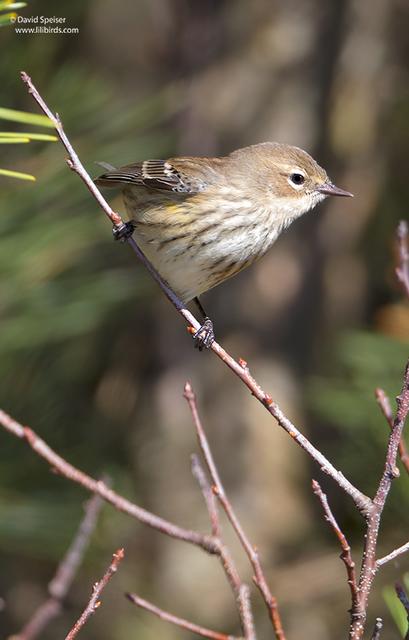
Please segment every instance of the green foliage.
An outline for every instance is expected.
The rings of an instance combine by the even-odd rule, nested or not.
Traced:
[[[316,379],[314,383],[314,406],[325,418],[342,425],[346,429],[359,429],[363,422],[369,422],[371,428],[375,427],[374,420],[378,422],[379,412],[374,401],[374,391],[376,387],[382,387],[393,398],[400,389],[402,382],[402,366],[406,343],[379,334],[361,331],[356,331],[341,335],[337,343],[334,356],[337,363],[338,376],[321,379]]]
[[[0,27],[9,25],[13,24],[15,20],[17,15],[15,11],[28,5],[24,2],[13,2],[13,0],[0,0]]]
[[[408,623],[407,614],[397,595],[395,590],[390,584],[383,589],[383,597],[391,615],[397,626],[402,638],[405,638],[408,630]],[[406,590],[409,590],[409,573],[406,573],[403,578]]]
[[[53,128],[54,126],[50,119],[46,116],[12,109],[0,108],[0,119],[31,125]],[[24,132],[0,132],[0,144],[15,144],[28,143],[33,140],[42,141],[56,141],[58,137],[44,134]],[[0,0],[0,12],[7,11],[7,13],[0,13],[0,26],[6,26],[14,23],[17,16],[15,10],[25,7],[28,3],[20,2],[14,2],[11,0]],[[35,177],[33,175],[9,169],[0,169],[0,176],[9,177],[22,180],[34,181]]]
[[[336,374],[313,379],[310,388],[310,401],[314,410],[321,419],[327,423],[326,428],[337,435],[337,464],[360,479],[366,491],[372,491],[382,467],[388,434],[387,424],[376,403],[374,392],[377,387],[383,388],[389,396],[393,411],[395,407],[394,399],[401,389],[404,359],[408,344],[383,335],[362,331],[355,331],[341,335],[337,342],[331,364]],[[394,499],[397,510],[399,497],[407,499],[407,485],[402,481],[394,486]],[[366,468],[362,468],[362,459],[366,459]]]
[[[3,119],[11,121],[30,125],[41,126],[50,128],[54,128],[52,121],[45,115],[31,113],[12,109],[0,108],[0,119]]]
[[[53,124],[49,118],[45,116],[11,109],[0,108],[0,119],[3,119],[26,124],[53,128]],[[15,144],[28,143],[31,141],[55,141],[59,138],[53,135],[27,132],[0,132],[0,144]],[[23,180],[34,181],[35,177],[33,175],[13,170],[0,168],[0,175],[19,179]]]

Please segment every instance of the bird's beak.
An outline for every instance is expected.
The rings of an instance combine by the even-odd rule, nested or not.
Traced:
[[[327,182],[317,188],[317,191],[322,194],[327,195],[334,196],[353,197],[353,194],[349,192],[338,187],[331,182]]]

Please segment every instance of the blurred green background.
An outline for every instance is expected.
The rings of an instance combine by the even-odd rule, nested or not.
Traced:
[[[98,175],[97,160],[118,165],[137,160],[175,155],[220,155],[245,145],[270,139],[295,144],[311,152],[340,186],[355,193],[355,199],[328,201],[315,212],[295,223],[261,262],[203,297],[221,342],[234,355],[248,359],[252,371],[293,420],[354,483],[372,496],[382,469],[388,429],[374,402],[373,388],[382,385],[393,398],[399,391],[408,347],[409,311],[394,280],[394,232],[399,219],[407,217],[409,144],[408,15],[405,1],[308,0],[304,2],[201,0],[75,0],[68,2],[32,0],[21,16],[65,16],[65,26],[79,28],[79,34],[17,34],[13,26],[0,29],[0,107],[37,111],[18,74],[27,70],[51,108],[61,114],[67,133],[91,175]],[[36,184],[0,177],[0,407],[34,429],[71,462],[94,476],[109,472],[115,488],[148,509],[182,525],[206,530],[208,524],[202,498],[190,474],[190,452],[197,450],[192,424],[182,393],[185,379],[192,381],[222,478],[247,532],[262,554],[273,593],[278,597],[289,640],[346,638],[349,596],[338,547],[310,490],[311,476],[321,480],[358,560],[364,524],[351,503],[295,446],[213,355],[196,352],[182,322],[126,246],[113,243],[109,225],[80,180],[66,168],[64,151],[58,142],[0,146],[0,167],[36,174]],[[185,638],[185,633],[133,608],[122,595],[132,590],[177,614],[224,632],[239,634],[233,598],[216,561],[197,550],[153,532],[106,506],[62,616],[41,636],[46,640],[64,636],[87,601],[91,587],[117,547],[125,546],[127,558],[103,597],[103,605],[83,631],[84,638]],[[46,596],[46,587],[81,518],[86,492],[55,475],[20,442],[0,431],[0,596],[5,603],[0,614],[1,638],[17,632]],[[393,487],[381,531],[381,555],[408,540],[408,477],[403,473]],[[409,569],[408,557],[380,573],[371,601],[370,618],[385,616],[385,638],[399,637],[381,590]],[[253,599],[260,637],[272,637],[262,603],[255,594]],[[251,571],[225,525],[244,580],[251,580]],[[115,208],[123,210],[120,195],[108,193]],[[3,129],[17,130],[19,126],[2,122]]]

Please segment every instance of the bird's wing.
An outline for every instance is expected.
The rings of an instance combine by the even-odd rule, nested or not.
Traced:
[[[198,175],[197,167],[185,166],[189,163],[167,160],[159,160],[154,159],[127,165],[120,168],[110,170],[98,177],[95,182],[98,186],[107,187],[117,186],[121,184],[141,186],[184,194],[198,193],[206,187],[206,183],[202,176]]]

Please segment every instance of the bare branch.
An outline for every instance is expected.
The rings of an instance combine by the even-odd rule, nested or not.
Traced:
[[[246,591],[242,589],[242,584],[229,550],[217,536],[207,536],[191,530],[183,529],[141,508],[115,492],[102,481],[97,481],[71,465],[57,454],[28,427],[24,427],[0,409],[0,423],[11,433],[20,439],[24,439],[37,454],[48,462],[62,476],[79,484],[111,504],[117,509],[135,518],[141,522],[171,537],[199,546],[208,553],[217,555],[220,559],[221,563],[237,601],[241,623],[246,640],[254,640],[252,636],[245,635],[250,628],[249,623],[251,615],[248,610],[247,604],[244,600]],[[211,493],[209,485],[206,490],[206,494]],[[242,618],[242,612],[246,613],[246,619]]]
[[[408,222],[401,220],[398,226],[397,235],[397,248],[398,258],[397,265],[395,269],[396,276],[408,298],[409,298],[409,250],[408,235],[409,237]]]
[[[391,430],[393,429],[394,421],[393,415],[389,399],[383,389],[377,388],[375,391],[375,396],[379,406],[382,412],[386,419]],[[402,437],[399,444],[399,455],[402,462],[407,472],[409,473],[409,453],[406,446],[404,438]]]
[[[238,612],[241,626],[245,640],[256,640],[254,629],[253,615],[251,611],[248,586],[242,583],[236,567],[229,549],[223,541],[215,539],[218,543],[219,549],[218,557],[219,556],[221,565],[232,590],[236,600],[238,608]]]
[[[208,511],[211,524],[212,535],[218,538],[220,538],[221,531],[215,496],[209,484],[204,471],[201,465],[197,455],[193,454],[191,457],[192,474],[196,479],[200,487],[205,500]]]
[[[133,593],[127,593],[126,596],[133,604],[152,613],[161,619],[184,629],[211,640],[239,640],[234,636],[230,636],[224,633],[216,632],[176,616],[168,612],[141,598],[137,595]]]
[[[402,390],[397,399],[397,411],[389,438],[384,469],[380,482],[372,503],[372,509],[368,516],[363,557],[358,585],[359,598],[356,606],[352,608],[351,613],[350,640],[362,640],[366,618],[369,594],[379,565],[376,561],[376,549],[378,538],[380,521],[388,494],[393,480],[399,476],[399,471],[396,466],[396,462],[405,422],[409,411],[409,361],[405,370]]]
[[[222,540],[218,513],[215,498],[203,469],[197,456],[192,455],[192,472],[200,487],[207,507],[212,528],[214,552],[218,557],[231,588],[237,604],[240,622],[246,640],[255,640],[253,617],[251,611],[248,587],[242,583],[229,549]],[[135,604],[149,610],[165,620],[209,638],[228,638],[225,634],[211,631],[188,621],[177,617],[144,600],[135,594],[127,594],[128,598]]]
[[[98,203],[108,218],[116,228],[121,228],[124,224],[121,216],[112,209],[95,184],[86,171],[65,132],[61,121],[58,115],[53,113],[43,99],[34,85],[29,75],[23,71],[21,74],[22,81],[27,85],[29,92],[37,103],[42,111],[48,116],[53,123],[57,134],[69,155],[67,162],[69,168],[75,172],[79,176]],[[144,265],[158,284],[167,297],[188,322],[196,331],[201,325],[187,309],[157,272],[138,246],[132,237],[126,240],[136,254],[138,258]]]
[[[71,586],[87,547],[91,536],[95,528],[98,516],[103,502],[99,496],[95,495],[84,504],[85,513],[73,540],[48,587],[50,596],[34,613],[30,620],[18,634],[13,636],[14,640],[33,640],[39,636],[52,619],[59,615],[62,609],[62,603]]]
[[[409,640],[409,599],[407,594],[404,588],[401,584],[397,583],[395,585],[395,590],[399,599],[405,610],[407,615],[408,624],[408,628],[407,632],[405,636],[405,640]]]
[[[112,560],[101,580],[94,585],[91,597],[86,607],[80,617],[66,636],[65,640],[73,640],[86,623],[91,616],[101,604],[99,599],[103,590],[117,570],[120,563],[124,557],[124,549],[120,549],[115,553],[113,555]]]
[[[233,560],[230,552],[219,535],[213,538],[214,547],[216,548],[215,554],[219,556],[224,571],[234,594],[236,598],[239,598],[240,589],[242,584],[241,580]],[[197,457],[193,456],[193,473],[198,482],[205,500],[211,520],[215,519],[216,528],[220,533],[220,526],[216,506],[214,502],[212,503],[210,499],[211,490],[204,472]],[[212,522],[212,527],[214,526]]]
[[[62,600],[65,597],[73,581],[86,550],[89,544],[90,538],[96,526],[97,520],[103,504],[103,501],[100,496],[94,494],[84,505],[85,515],[80,525],[77,533],[64,558],[58,567],[55,575],[49,585],[49,592],[52,597]]]
[[[248,640],[256,640],[248,586],[242,583],[240,577],[229,549],[222,539],[220,525],[215,498],[204,471],[197,456],[192,455],[192,471],[199,484],[207,506],[212,527],[214,534],[214,541],[219,550],[218,555],[223,569],[237,602],[240,621],[244,636]]]
[[[325,519],[333,530],[339,541],[342,551],[340,556],[345,565],[347,574],[349,589],[350,587],[351,595],[352,607],[357,606],[358,598],[357,584],[355,570],[355,564],[352,558],[350,546],[345,536],[341,530],[329,506],[327,497],[320,485],[316,480],[312,480],[312,485],[313,491],[318,498],[324,511]]]
[[[49,598],[41,605],[37,609],[24,627],[18,634],[11,636],[10,640],[33,640],[39,637],[45,628],[49,625],[52,620],[61,614],[62,608],[62,603],[53,597]]]
[[[376,567],[377,569],[381,566],[393,560],[400,555],[405,553],[409,551],[409,542],[408,542],[398,548],[395,549],[387,555],[381,558],[376,561]]]
[[[226,514],[236,533],[244,550],[248,557],[255,573],[253,580],[260,591],[266,604],[277,640],[285,640],[285,636],[280,617],[276,598],[272,595],[267,583],[262,569],[257,550],[252,546],[245,533],[236,515],[230,502],[227,497],[213,458],[207,438],[198,413],[197,407],[196,398],[190,383],[185,383],[184,396],[189,404],[197,434],[199,445],[202,452],[213,483],[213,490]]]
[[[239,597],[238,599],[239,603],[240,617],[242,621],[244,632],[244,636],[246,640],[256,640],[256,637],[250,599],[250,592],[249,587],[245,584],[241,584],[239,591]]]
[[[265,392],[250,374],[249,370],[243,361],[237,362],[215,341],[210,348],[242,381],[254,396],[258,399],[277,422],[293,439],[304,450],[313,458],[323,471],[332,477],[335,481],[354,501],[360,512],[366,516],[371,506],[370,499],[361,492],[344,477],[326,458],[295,426],[283,413],[280,408],[273,400],[271,396]],[[97,188],[81,163],[65,133],[60,119],[53,114],[40,95],[27,74],[22,71],[21,76],[30,93],[45,114],[53,121],[58,135],[69,155],[69,165],[80,177],[112,223],[119,228],[123,223],[121,217],[112,210]],[[192,334],[199,329],[200,324],[195,318],[185,307],[181,301],[160,276],[131,237],[127,241],[139,259],[144,265],[158,284],[166,296],[190,326],[189,330]]]
[[[35,452],[44,459],[62,476],[82,486],[90,492],[98,495],[104,500],[112,505],[118,510],[127,514],[150,527],[177,539],[182,540],[201,547],[209,553],[217,552],[211,537],[178,526],[157,516],[133,503],[109,488],[103,481],[94,479],[73,466],[66,461],[55,452],[31,429],[24,427],[9,416],[4,411],[0,410],[0,424],[20,439],[24,439]]]
[[[53,113],[38,92],[31,80],[28,74],[23,71],[21,74],[22,81],[27,85],[29,92],[47,117],[53,122],[57,134],[69,155],[68,166],[79,175],[91,193],[114,226],[121,226],[123,222],[119,214],[115,213],[106,201],[87,173],[64,131],[61,121],[58,115]]]

